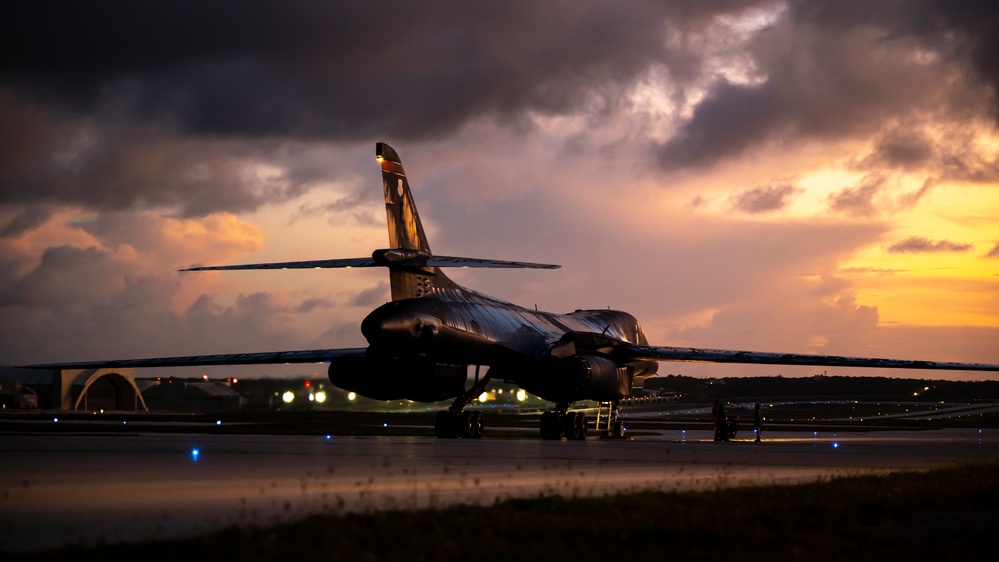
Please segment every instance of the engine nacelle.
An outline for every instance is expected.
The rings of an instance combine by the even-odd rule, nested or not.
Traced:
[[[630,395],[632,383],[635,373],[634,368],[620,365],[605,357],[596,355],[572,355],[552,362],[546,362],[531,369],[524,369],[522,366],[508,369],[496,369],[493,376],[514,382],[524,389],[546,400],[565,403],[582,400],[615,401]]]
[[[339,388],[354,392],[366,397],[379,400],[405,399],[423,402],[432,402],[453,398],[463,392],[467,369],[467,365],[440,364],[419,357],[403,359],[374,352],[370,351],[363,357],[340,357],[331,359],[328,370],[329,380]]]
[[[633,369],[619,365],[610,359],[600,356],[574,355],[560,361],[558,377],[560,382],[572,390],[576,400],[587,399],[601,401],[611,401],[620,399],[630,394],[633,375]]]

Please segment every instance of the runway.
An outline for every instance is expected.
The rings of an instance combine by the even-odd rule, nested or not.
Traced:
[[[714,443],[707,431],[668,430],[627,441],[592,439],[580,442],[555,442],[530,439],[440,440],[432,437],[220,435],[147,433],[100,435],[74,434],[8,434],[0,436],[0,549],[23,551],[101,540],[113,542],[196,534],[236,524],[268,525],[314,513],[440,507],[460,502],[487,505],[503,499],[553,494],[588,495],[647,489],[670,490],[705,489],[752,484],[793,483],[874,471],[929,468],[954,462],[999,457],[999,429],[944,429],[939,430],[850,433],[772,433],[760,445],[749,441]]]

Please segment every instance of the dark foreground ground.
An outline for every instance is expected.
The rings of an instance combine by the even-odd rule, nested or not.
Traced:
[[[491,506],[460,506],[430,510],[311,515],[294,523],[264,527],[232,527],[200,537],[108,545],[79,545],[45,552],[0,553],[0,560],[381,560],[454,560],[603,559],[647,561],[669,559],[782,560],[994,560],[998,544],[994,537],[999,518],[999,459],[926,471],[836,478],[810,484],[717,489],[693,492],[649,492],[593,498],[543,497],[505,501]],[[56,421],[51,413],[36,412],[0,415],[0,436],[54,433],[65,435],[156,433],[307,435],[399,436],[432,434],[433,412],[353,412],[245,413],[222,415],[72,413]],[[798,400],[767,403],[769,431],[793,432],[927,430],[940,427],[999,428],[999,413],[993,403]],[[626,422],[634,436],[710,427],[710,403],[649,403],[630,406]],[[489,412],[488,439],[537,439],[537,414]]]
[[[442,510],[387,512],[338,516],[316,515],[292,524],[269,528],[232,528],[200,538],[73,548],[3,557],[12,560],[278,560],[527,560],[531,559],[642,560],[686,559],[769,560],[995,560],[995,526],[999,519],[999,461],[914,472],[841,478],[806,485],[753,487],[691,493],[653,492],[595,498],[546,497],[509,501],[488,507],[461,506]]]

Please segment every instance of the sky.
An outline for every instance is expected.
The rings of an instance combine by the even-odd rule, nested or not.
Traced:
[[[42,1],[0,3],[0,364],[364,346],[358,326],[367,312],[390,298],[386,272],[377,269],[179,273],[186,266],[368,256],[388,244],[375,142],[389,142],[401,155],[434,253],[561,264],[558,270],[458,270],[453,279],[505,300],[554,312],[610,307],[635,313],[654,345],[999,363],[999,5],[964,0],[634,1],[625,9],[598,1],[407,2],[119,1],[92,3]],[[818,368],[663,363],[661,374],[809,376]],[[995,374],[828,369],[829,374],[985,379]]]

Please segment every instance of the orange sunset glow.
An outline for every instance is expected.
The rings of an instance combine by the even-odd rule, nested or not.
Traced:
[[[163,6],[130,5],[120,13],[45,11],[0,19],[7,45],[0,75],[0,242],[3,364],[365,346],[358,325],[367,312],[389,299],[388,275],[376,270],[177,272],[198,265],[363,257],[386,244],[385,207],[374,143],[385,140],[399,151],[434,253],[561,264],[556,271],[455,271],[455,281],[511,302],[556,312],[609,307],[634,313],[655,345],[999,363],[999,9],[966,2],[864,3],[786,1],[730,3],[638,2],[625,9],[593,1],[488,5],[396,6],[390,19],[375,5],[310,4],[276,18],[267,6],[244,6],[239,33],[221,6],[195,10],[205,24],[189,29]],[[677,364],[662,366],[661,374],[810,376],[817,369]],[[888,372],[862,368],[837,374],[983,379],[993,374]]]

